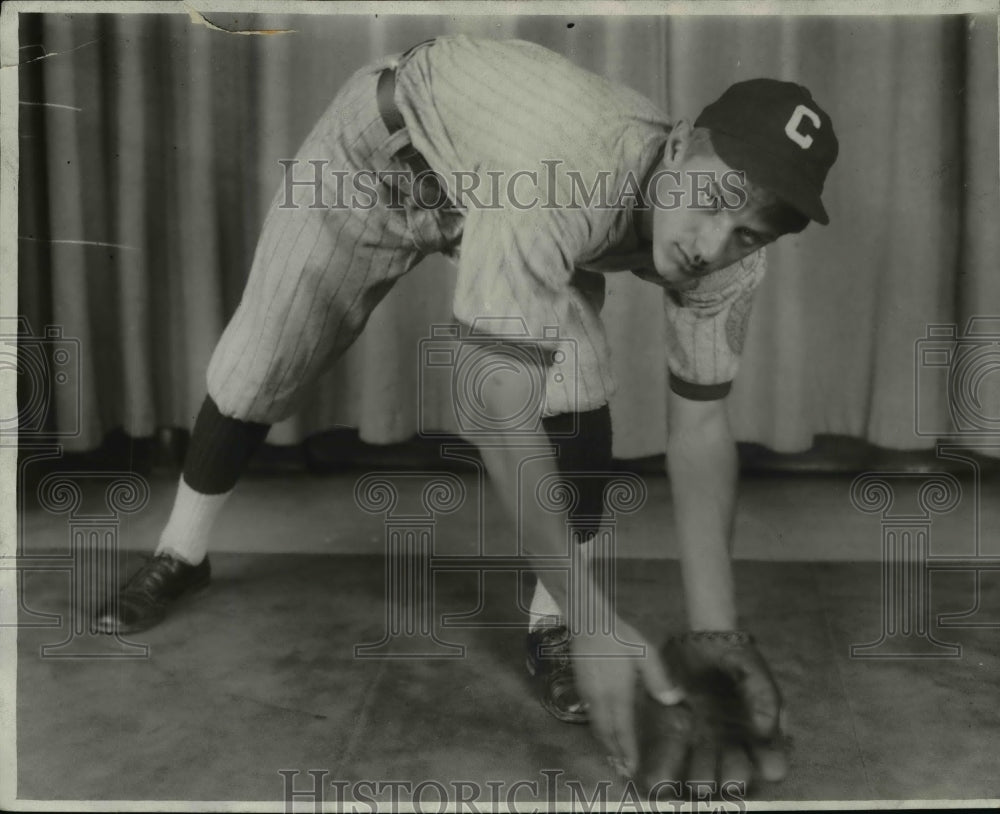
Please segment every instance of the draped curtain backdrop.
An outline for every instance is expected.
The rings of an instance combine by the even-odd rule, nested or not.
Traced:
[[[926,426],[948,428],[949,414],[942,367],[917,367],[916,346],[931,324],[964,323],[972,315],[1000,316],[996,18],[987,17],[477,17],[209,14],[212,24],[229,29],[291,29],[290,33],[239,35],[215,30],[184,15],[22,15],[20,61],[19,310],[37,332],[51,323],[79,341],[79,375],[54,388],[59,422],[72,420],[74,387],[81,393],[80,433],[68,448],[92,449],[112,427],[142,438],[162,427],[191,427],[204,393],[205,370],[213,347],[238,302],[265,209],[282,177],[279,159],[290,158],[343,81],[366,61],[436,35],[452,33],[532,39],[649,96],[675,119],[692,118],[729,84],[759,75],[805,83],[833,118],[842,148],[825,193],[832,223],[783,240],[771,250],[768,277],[757,295],[743,366],[730,402],[736,436],[786,453],[808,449],[817,433],[845,434],[895,449],[931,448],[934,438],[914,432],[915,393]],[[272,429],[269,441],[285,445],[336,425],[358,427],[364,440],[380,443],[404,440],[418,431],[419,344],[433,323],[449,322],[454,268],[435,256],[401,281],[376,311],[360,341],[318,385],[302,412]],[[631,458],[665,451],[664,320],[659,292],[629,275],[610,275],[604,313],[621,388],[613,402],[616,455]],[[979,382],[983,416],[1000,416],[1000,375],[995,366]],[[441,393],[423,396],[433,423],[451,427]]]

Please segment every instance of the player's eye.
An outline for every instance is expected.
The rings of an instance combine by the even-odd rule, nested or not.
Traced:
[[[713,213],[718,213],[723,207],[724,203],[722,199],[721,194],[717,187],[711,186],[699,191],[702,199],[702,206],[707,210]]]
[[[752,246],[761,241],[761,236],[751,229],[745,227],[741,227],[736,230],[738,241],[744,246]]]

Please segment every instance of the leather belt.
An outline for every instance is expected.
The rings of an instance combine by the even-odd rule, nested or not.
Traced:
[[[385,68],[378,77],[376,96],[378,108],[382,120],[390,134],[397,132],[405,127],[405,122],[394,100],[396,82],[394,68]]]
[[[448,198],[447,189],[442,180],[430,167],[423,155],[409,143],[399,149],[394,155],[402,161],[412,173],[411,184],[417,197],[418,204],[429,209],[454,208]],[[390,135],[405,128],[405,121],[394,100],[396,83],[395,68],[386,68],[379,74],[376,91],[377,105],[382,120]]]

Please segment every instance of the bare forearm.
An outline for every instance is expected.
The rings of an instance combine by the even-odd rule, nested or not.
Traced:
[[[671,432],[667,460],[673,498],[689,625],[694,630],[729,630],[738,626],[730,555],[738,478],[738,463],[735,445],[723,415],[714,414],[710,420],[676,423]]]
[[[558,476],[558,464],[552,442],[542,426],[540,412],[533,419],[510,422],[518,431],[480,435],[475,438],[495,491],[507,514],[519,527],[522,549],[530,556],[554,559],[580,553],[579,547],[568,545],[568,513],[544,506],[539,501],[540,487]],[[487,380],[482,392],[483,403],[497,427],[503,427],[508,416],[520,416],[525,404],[531,404],[530,378],[496,361],[492,366],[485,357],[480,368],[497,371]],[[556,572],[540,570],[537,575],[564,612],[569,612],[566,571]],[[588,579],[586,564],[578,557],[571,574],[577,580]],[[536,432],[527,431],[532,424],[537,424]]]

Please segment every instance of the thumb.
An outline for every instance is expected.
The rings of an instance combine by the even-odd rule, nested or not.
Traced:
[[[639,667],[644,686],[649,694],[662,704],[667,705],[677,704],[684,699],[685,694],[680,684],[672,679],[663,660],[654,648],[647,645],[646,650],[646,655],[640,660]]]

